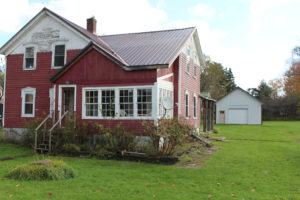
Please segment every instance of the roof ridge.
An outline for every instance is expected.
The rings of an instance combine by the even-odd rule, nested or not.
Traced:
[[[114,36],[119,35],[123,35],[138,34],[154,33],[161,32],[167,32],[174,31],[183,30],[190,29],[194,29],[197,27],[193,26],[191,27],[180,28],[170,29],[161,30],[149,31],[138,32],[124,33],[114,34],[102,35],[98,35],[98,37]]]

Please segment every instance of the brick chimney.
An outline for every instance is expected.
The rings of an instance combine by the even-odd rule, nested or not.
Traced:
[[[87,19],[87,30],[92,33],[95,34],[96,34],[97,22],[97,21],[94,16],[92,17]]]

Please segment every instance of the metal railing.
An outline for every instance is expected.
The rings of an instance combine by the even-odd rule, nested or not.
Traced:
[[[56,121],[54,125],[49,129],[49,152],[51,152],[51,147],[52,143],[51,145],[52,141],[52,132],[57,125],[60,124],[61,124],[61,122],[68,113],[70,111],[66,111],[61,117],[58,121]]]
[[[37,143],[38,131],[43,125],[47,125],[45,124],[50,117],[51,119],[51,114],[49,114],[39,125],[35,130],[35,140],[34,147],[35,151],[37,147]],[[44,132],[43,137],[44,138],[45,137]]]

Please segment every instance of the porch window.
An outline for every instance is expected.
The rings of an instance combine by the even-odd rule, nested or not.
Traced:
[[[147,119],[152,116],[152,108],[153,110],[152,101],[152,87],[147,86],[145,87],[126,87],[122,88],[111,87],[99,88],[95,87],[87,88],[83,88],[82,96],[83,100],[82,108],[82,114],[83,118],[90,119],[120,118],[123,119],[138,119],[142,118]]]
[[[35,88],[25,88],[23,89],[22,90],[22,113],[22,117],[34,117],[35,113],[35,100],[36,92]]]
[[[129,117],[134,115],[134,108],[133,93],[133,89],[121,89],[120,92],[120,111],[120,116],[123,117]]]
[[[159,90],[159,116],[162,117],[171,118],[173,115],[173,107],[172,109],[173,101],[173,91],[161,88]],[[163,105],[167,102],[168,105]]]
[[[25,64],[24,69],[27,70],[31,70],[35,68],[35,56],[34,47],[27,47],[25,50]]]
[[[189,95],[187,91],[185,94],[185,117],[188,118],[189,116]]]
[[[98,116],[98,91],[86,91],[85,98],[86,96],[85,100],[86,104],[85,102],[86,110],[85,108],[86,114],[85,112],[86,116],[92,117],[97,116]]]
[[[102,116],[105,117],[114,117],[115,115],[115,91],[113,90],[102,90]]]
[[[138,112],[138,116],[151,116],[152,114],[152,90],[150,89],[138,89],[137,92],[137,98]]]
[[[65,45],[55,45],[54,50],[54,52],[53,67],[60,67],[64,66],[65,62]]]

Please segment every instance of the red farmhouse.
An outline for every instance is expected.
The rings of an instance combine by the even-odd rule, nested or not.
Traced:
[[[199,127],[200,123],[200,66],[204,64],[199,40],[196,27],[148,32],[100,36],[96,35],[96,21],[93,17],[87,20],[87,29],[82,28],[48,9],[44,8],[19,31],[0,49],[0,53],[7,57],[7,64],[5,89],[4,127],[7,133],[11,129],[22,132],[25,122],[38,118],[44,118],[49,115],[57,122],[65,113],[76,113],[82,121],[94,121],[104,124],[108,123],[112,124],[121,122],[129,128],[141,131],[139,120],[157,120],[162,117],[175,117],[184,119],[194,126]]]

